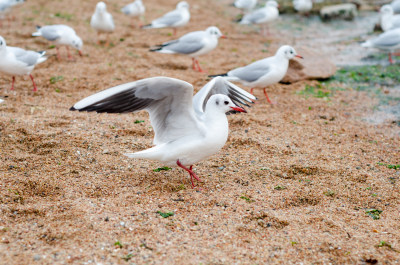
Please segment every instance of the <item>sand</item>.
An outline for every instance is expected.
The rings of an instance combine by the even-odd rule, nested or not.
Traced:
[[[377,125],[366,122],[365,118],[372,113],[377,100],[369,94],[349,89],[337,92],[327,100],[297,94],[308,84],[313,85],[315,81],[300,82],[290,85],[277,84],[268,88],[270,98],[279,104],[268,105],[260,89],[255,91],[260,100],[245,114],[229,115],[230,135],[223,149],[207,160],[195,165],[195,171],[203,181],[193,190],[188,175],[180,168],[157,172],[152,170],[165,165],[153,161],[128,159],[123,153],[141,150],[152,145],[153,132],[146,112],[118,115],[72,112],[68,110],[75,102],[97,91],[119,84],[153,76],[169,76],[190,82],[198,89],[208,82],[207,73],[197,73],[190,69],[191,59],[184,56],[165,55],[148,52],[149,47],[174,38],[170,29],[148,30],[144,31],[130,27],[130,18],[120,15],[119,10],[127,1],[110,2],[109,7],[116,21],[117,29],[110,37],[112,47],[96,44],[96,34],[88,24],[96,1],[43,1],[29,1],[14,9],[15,21],[5,22],[1,31],[8,44],[35,50],[47,50],[50,58],[33,71],[39,91],[33,94],[29,77],[17,77],[14,91],[10,91],[11,76],[0,75],[0,97],[6,99],[0,106],[0,264],[345,264],[400,264],[399,171],[380,164],[399,164],[399,126],[389,121]],[[263,37],[254,29],[235,25],[232,20],[238,12],[225,1],[191,1],[192,21],[177,35],[215,25],[227,36],[214,52],[200,58],[201,66],[211,74],[217,74],[270,55],[290,38],[271,28],[271,36]],[[63,61],[58,61],[48,42],[41,38],[30,37],[35,25],[63,23],[73,26],[84,41],[83,58],[74,53],[74,60],[67,60],[63,49]],[[173,8],[177,2],[146,0],[148,22]],[[366,213],[370,209],[381,210],[380,219],[375,220]],[[174,214],[165,219],[159,212]]]

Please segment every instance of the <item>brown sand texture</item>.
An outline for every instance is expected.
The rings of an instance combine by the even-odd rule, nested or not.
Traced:
[[[154,76],[167,76],[181,79],[193,84],[196,91],[208,82],[207,74],[218,74],[274,54],[279,45],[292,44],[290,38],[271,28],[271,36],[264,37],[252,28],[237,25],[231,21],[239,12],[226,1],[190,1],[192,18],[188,25],[178,31],[178,37],[189,31],[202,30],[211,25],[217,26],[229,39],[221,39],[216,50],[200,58],[200,64],[209,73],[199,73],[192,70],[190,57],[152,53],[147,50],[153,45],[173,39],[171,29],[142,30],[131,27],[131,20],[118,11],[129,1],[108,1],[108,9],[114,16],[117,30],[110,36],[111,46],[98,45],[96,35],[89,23],[96,1],[60,0],[56,1],[30,0],[12,10],[16,20],[2,22],[1,34],[9,45],[40,51],[46,49],[50,58],[32,71],[40,91],[33,93],[29,76],[17,77],[14,91],[10,91],[11,77],[0,74],[0,97],[6,99],[0,106],[0,264],[400,264],[399,171],[377,163],[399,164],[399,126],[390,122],[374,125],[363,120],[372,110],[375,102],[368,94],[351,90],[339,91],[329,100],[303,96],[296,93],[315,81],[300,82],[289,85],[276,84],[268,88],[269,96],[279,104],[269,105],[260,90],[254,91],[259,100],[246,114],[229,115],[230,133],[227,143],[219,153],[195,165],[195,171],[202,179],[198,190],[192,189],[188,175],[180,168],[157,172],[152,170],[164,166],[154,161],[129,159],[122,154],[152,147],[153,131],[146,111],[130,114],[105,114],[72,112],[68,109],[77,101],[98,91],[120,84]],[[30,37],[36,25],[65,24],[72,26],[84,40],[83,58],[74,53],[74,60],[66,60],[65,48],[61,49],[62,61],[56,59],[56,52],[45,39]],[[175,7],[176,1],[146,0],[146,22],[150,21]],[[381,210],[380,219],[374,219],[367,213],[371,209]]]

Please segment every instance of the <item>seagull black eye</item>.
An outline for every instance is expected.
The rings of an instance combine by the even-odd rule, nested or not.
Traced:
[[[228,101],[224,101],[224,104],[227,105],[230,103]]]

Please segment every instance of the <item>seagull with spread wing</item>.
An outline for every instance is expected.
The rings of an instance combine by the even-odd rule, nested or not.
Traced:
[[[193,97],[193,86],[185,81],[166,77],[153,77],[113,87],[83,99],[74,105],[70,110],[105,112],[110,113],[125,113],[143,110],[148,111],[155,134],[153,142],[155,146],[145,150],[125,155],[131,158],[140,158],[160,161],[168,166],[179,166],[188,172],[191,177],[192,187],[194,187],[193,178],[201,181],[192,169],[192,165],[216,153],[224,146],[228,136],[228,122],[225,113],[234,112],[246,112],[242,105],[249,106],[256,98],[237,86],[219,77],[213,79],[202,88],[197,94]]]

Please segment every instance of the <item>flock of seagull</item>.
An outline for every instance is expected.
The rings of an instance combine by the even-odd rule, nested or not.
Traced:
[[[263,88],[265,97],[269,103],[273,104],[266,93],[266,87],[280,81],[286,74],[290,60],[296,57],[301,58],[292,46],[283,45],[276,51],[275,55],[232,70],[223,74],[211,75],[212,79],[193,97],[193,86],[185,81],[167,77],[155,77],[144,79],[110,88],[83,99],[70,108],[70,110],[104,113],[124,113],[148,110],[155,135],[152,148],[125,155],[132,158],[142,158],[160,161],[169,166],[176,165],[187,171],[191,177],[192,187],[194,187],[194,180],[201,181],[192,168],[194,164],[218,152],[226,142],[228,135],[227,113],[246,112],[244,106],[248,107],[257,100],[253,93],[253,88]],[[218,38],[226,38],[216,26],[210,26],[206,30],[187,33],[181,37],[152,47],[149,51],[168,54],[181,54],[189,56],[192,60],[192,70],[203,72],[197,58],[214,50],[218,44]],[[46,60],[45,51],[38,52],[7,46],[4,38],[0,36],[0,71],[12,76],[12,89],[14,89],[15,75],[29,75],[34,87],[33,92],[38,90],[31,73],[35,66]],[[121,9],[121,12],[134,18],[139,17],[139,26],[144,29],[159,28],[173,28],[175,37],[178,28],[186,25],[190,20],[189,4],[184,1],[178,3],[175,10],[169,12],[146,25],[142,25],[145,9],[142,0],[137,0]],[[258,0],[236,0],[233,5],[245,12],[239,24],[257,24],[264,25],[264,34],[268,31],[265,26],[279,17],[278,2],[272,0],[268,0],[264,7],[255,9]],[[65,46],[70,59],[69,47],[73,47],[82,55],[83,42],[74,29],[66,25],[37,26],[37,30],[32,36],[40,36],[56,44],[57,58],[61,60],[58,46]],[[115,28],[113,17],[108,11],[105,2],[98,2],[89,24],[99,35],[112,33]],[[396,28],[398,16],[393,15],[394,6],[385,7],[380,10],[392,18],[385,17],[383,29],[388,30],[376,39],[366,42],[363,46],[388,49],[387,36],[400,31]],[[294,0],[293,5],[300,13],[307,14],[312,8],[312,0]],[[0,12],[4,12],[24,0],[0,0]],[[249,93],[231,82],[239,82],[245,86],[252,87]]]

